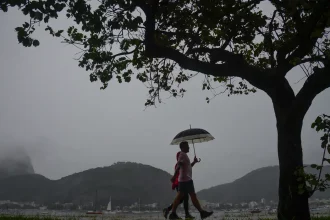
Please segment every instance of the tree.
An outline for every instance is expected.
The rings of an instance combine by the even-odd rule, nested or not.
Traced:
[[[221,84],[228,95],[237,94],[248,94],[259,89],[265,92],[272,100],[277,122],[278,142],[278,153],[280,169],[278,219],[310,219],[308,203],[308,193],[299,193],[299,186],[307,187],[304,177],[296,178],[295,171],[303,166],[301,138],[301,130],[304,117],[315,97],[330,86],[329,43],[328,31],[330,2],[326,0],[293,0],[289,1],[267,0],[275,8],[270,16],[263,15],[258,5],[266,0],[202,0],[101,0],[97,1],[75,0],[41,0],[37,1],[21,0],[1,0],[1,9],[6,12],[9,6],[16,6],[31,19],[16,29],[19,42],[27,47],[39,45],[39,41],[31,37],[37,24],[59,17],[61,11],[66,10],[66,16],[73,19],[77,23],[76,27],[69,27],[66,35],[62,30],[56,31],[49,26],[45,29],[56,37],[63,37],[65,42],[81,49],[80,66],[91,72],[90,77],[91,82],[99,80],[104,84],[100,89],[105,89],[114,76],[119,82],[130,82],[133,75],[148,86],[150,96],[145,104],[149,106],[161,101],[161,92],[166,92],[175,97],[184,96],[185,89],[178,86],[187,81],[197,73],[204,75],[203,89],[214,91],[214,84]],[[306,75],[306,80],[301,90],[296,95],[286,78],[287,73],[296,66],[301,66]],[[239,79],[238,83],[232,80]]]
[[[320,139],[321,141],[321,147],[323,150],[323,152],[320,165],[314,164],[310,165],[311,168],[317,170],[316,174],[306,173],[302,167],[296,171],[296,176],[299,178],[303,177],[306,181],[307,185],[305,188],[302,184],[299,188],[301,194],[307,192],[311,198],[315,191],[320,191],[322,192],[330,188],[330,174],[327,173],[322,176],[322,171],[325,163],[330,164],[330,159],[327,157],[330,153],[330,116],[325,114],[324,114],[317,117],[315,121],[313,122],[311,127],[315,129],[318,132],[322,132],[323,134]]]

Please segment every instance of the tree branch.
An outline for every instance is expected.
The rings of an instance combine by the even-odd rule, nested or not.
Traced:
[[[166,35],[168,37],[175,37],[175,36],[183,38],[189,38],[197,44],[201,43],[200,42],[200,36],[185,32],[175,31],[177,32],[172,32],[157,30],[155,30],[155,33],[158,33]]]
[[[306,63],[311,62],[309,63],[318,62],[322,62],[322,63],[326,62],[327,58],[323,56],[316,56],[312,57],[303,59],[298,63],[301,64]]]
[[[210,61],[211,63],[215,63],[221,61],[231,63],[243,63],[244,61],[244,57],[238,54],[235,54],[221,47],[222,48],[195,48],[188,50],[190,51],[186,53],[189,55],[189,54],[198,53],[209,53],[210,57]]]
[[[270,94],[274,84],[272,75],[268,72],[263,71],[255,67],[249,65],[242,60],[238,59],[233,60],[232,61],[228,61],[222,64],[216,64],[204,62],[194,59],[189,58],[183,54],[176,50],[171,48],[157,45],[153,45],[152,47],[146,49],[147,53],[154,58],[166,58],[174,61],[179,64],[182,68],[202,73],[208,75],[218,77],[240,77],[248,81],[252,85]]]
[[[321,168],[320,168],[318,177],[317,182],[312,190],[309,195],[309,198],[314,194],[317,189],[318,185],[319,186],[321,178],[321,176],[324,165],[323,166],[325,159],[324,161],[325,157],[326,149],[328,148],[324,147],[322,159],[321,166]]]
[[[312,103],[313,99],[320,93],[325,90],[325,89],[330,88],[330,65],[326,65],[326,67],[322,68],[314,68],[314,74],[311,75],[306,81],[302,88],[298,93],[296,96],[296,99],[290,112],[290,116],[294,117],[296,121],[302,121],[304,117]]]
[[[269,24],[268,33],[267,32],[264,36],[264,42],[265,46],[268,45],[269,51],[268,51],[270,55],[270,59],[271,67],[274,68],[275,66],[274,51],[274,47],[272,39],[273,25],[274,20],[277,12],[277,10],[276,9],[273,13],[272,17]]]
[[[128,51],[116,54],[112,55],[111,58],[115,58],[119,56],[128,55],[129,55],[133,53],[137,50],[137,46],[134,50],[130,51]]]
[[[238,58],[241,55],[236,55],[228,51],[219,48],[213,49],[202,48],[197,50],[202,50],[212,52],[217,52],[217,56],[228,62],[221,64],[217,64],[199,61],[199,60],[190,58],[178,51],[172,48],[157,44],[155,40],[155,15],[157,7],[154,5],[149,5],[141,10],[145,11],[146,18],[145,27],[146,25],[145,38],[145,49],[147,57],[156,58],[164,58],[172,60],[185,69],[202,73],[208,75],[218,77],[239,77],[245,79],[252,85],[270,94],[273,86],[272,76],[269,72],[261,70],[248,64],[242,59]],[[234,59],[229,61],[228,56],[226,59],[225,54]]]
[[[301,59],[307,55],[308,53],[312,52],[314,46],[320,36],[313,36],[313,32],[318,29],[325,30],[327,23],[327,16],[323,15],[329,10],[330,4],[329,0],[323,0],[313,8],[311,15],[306,22],[303,22],[299,14],[300,12],[296,10],[291,17],[296,24],[297,34],[293,38],[289,40],[279,49],[277,54],[277,58],[279,65],[279,71],[282,76],[285,76],[290,69],[295,66],[289,62],[295,58]],[[286,55],[291,52],[293,53],[286,58]]]

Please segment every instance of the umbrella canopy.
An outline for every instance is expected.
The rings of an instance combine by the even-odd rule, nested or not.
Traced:
[[[191,144],[198,143],[207,142],[213,140],[214,138],[210,133],[203,129],[197,128],[192,128],[182,131],[175,136],[171,143],[171,145],[177,145],[184,141],[186,141],[189,143],[193,143]]]

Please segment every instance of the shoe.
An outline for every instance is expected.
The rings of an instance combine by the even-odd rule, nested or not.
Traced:
[[[182,220],[182,218],[180,218],[177,214],[172,212],[169,216],[169,219],[172,220]]]
[[[209,212],[210,211],[204,211],[204,210],[200,212],[200,215],[201,219],[204,219],[212,215],[213,213],[213,211]]]
[[[195,217],[191,215],[189,214],[191,213],[189,213],[185,215],[185,220],[191,220],[195,219]]]
[[[165,218],[166,219],[167,219],[169,212],[168,208],[164,208],[163,211],[163,215]]]

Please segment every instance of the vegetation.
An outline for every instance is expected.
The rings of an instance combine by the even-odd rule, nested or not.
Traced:
[[[330,220],[330,217],[328,216],[322,216],[318,217],[313,217],[312,220]]]
[[[56,202],[65,203],[72,203],[89,207],[91,203],[95,201],[96,190],[98,190],[97,208],[99,209],[101,205],[104,206],[109,202],[110,195],[112,199],[113,208],[117,206],[131,205],[141,199],[141,204],[148,204],[156,202],[161,205],[167,205],[172,201],[175,194],[171,189],[170,181],[171,175],[164,171],[150,166],[136,163],[124,162],[120,162],[108,167],[96,168],[73,174],[58,180],[50,180],[40,175],[27,175],[11,177],[4,179],[0,181],[0,196],[2,200],[6,200],[26,202],[34,201],[40,204],[46,204],[52,207]]]
[[[130,82],[134,76],[149,87],[150,96],[145,103],[148,106],[160,102],[164,91],[175,97],[183,96],[186,91],[181,85],[194,76],[193,72],[202,74],[206,77],[201,86],[204,89],[213,91],[215,95],[227,91],[228,95],[237,94],[248,94],[259,89],[265,92],[272,100],[277,122],[278,146],[278,155],[280,167],[278,219],[291,219],[310,220],[308,201],[310,195],[306,189],[302,194],[300,188],[308,188],[304,178],[296,178],[295,171],[303,166],[301,131],[304,117],[316,96],[330,86],[329,40],[328,29],[330,25],[329,19],[330,0],[320,0],[282,1],[276,0],[221,0],[217,1],[209,0],[198,1],[188,0],[102,0],[98,1],[74,0],[42,0],[38,1],[20,0],[1,0],[0,7],[4,13],[10,8],[18,6],[22,13],[28,16],[28,21],[16,29],[19,43],[27,47],[37,46],[41,43],[32,35],[40,23],[47,23],[63,15],[74,20],[76,25],[67,28],[66,32],[47,26],[45,30],[55,37],[63,37],[65,42],[81,49],[80,66],[90,72],[90,78],[92,82],[99,80],[103,83],[102,89],[107,88],[109,81]],[[301,67],[305,74],[305,83],[296,95],[286,78],[287,74],[295,67]],[[273,13],[265,15],[259,8],[260,3],[272,4]],[[223,85],[224,91],[214,91],[215,84]]]
[[[40,175],[24,175],[12,177],[5,179],[0,182],[0,195],[2,199],[8,199],[12,201],[35,201],[41,204],[46,203],[49,209],[64,209],[63,205],[53,203],[58,201],[64,203],[76,203],[70,208],[74,209],[79,205],[87,204],[93,200],[95,195],[95,190],[98,189],[98,200],[99,205],[106,205],[111,194],[113,205],[118,206],[129,205],[137,201],[140,196],[142,204],[156,202],[166,204],[170,203],[175,193],[170,191],[169,181],[170,175],[164,171],[145,165],[140,165],[133,163],[118,163],[108,167],[98,168],[88,170],[65,177],[59,180],[50,180]],[[277,193],[279,173],[279,166],[271,166],[257,169],[248,173],[240,178],[230,183],[223,184],[199,191],[198,196],[200,199],[216,203],[237,203],[255,201],[259,202],[264,197],[268,203],[270,200],[277,201]],[[330,197],[330,189],[323,192],[316,192],[314,196],[321,199]],[[149,187],[154,188],[155,181],[159,184],[158,188],[157,195],[150,195],[151,191],[147,192]],[[306,165],[305,171],[311,175],[318,175],[318,171]],[[142,184],[138,181],[132,181],[136,175],[136,179],[142,180],[152,177],[159,180],[150,180]],[[330,173],[330,166],[324,166],[322,178],[328,173]],[[230,208],[224,204],[219,208]],[[15,208],[11,204],[8,208]],[[22,182],[26,183],[24,185],[18,184]],[[88,205],[86,209],[93,208]]]
[[[259,202],[264,197],[268,203],[270,200],[277,201],[278,199],[277,192],[278,186],[279,170],[279,166],[270,166],[257,169],[252,171],[240,178],[234,181],[229,183],[223,184],[199,191],[198,193],[198,197],[203,200],[216,203],[237,203],[255,201]],[[317,198],[324,199],[330,198],[330,190],[325,190],[325,192],[316,191],[313,198]],[[318,171],[306,165],[304,170],[306,174],[318,176]],[[321,177],[329,176],[326,174],[330,173],[330,166],[324,166],[323,171]]]
[[[65,220],[73,220],[88,219],[95,220],[96,218],[97,217],[84,215],[82,216],[48,216],[38,215],[34,216],[14,215],[0,215],[0,220]],[[257,218],[252,218],[251,214],[250,216],[240,217],[230,216],[226,216],[222,218],[218,218],[220,219],[225,220],[252,220]],[[120,216],[113,216],[109,217],[102,217],[102,219],[121,220],[127,220],[131,219],[126,217]],[[322,216],[318,217],[313,217],[310,219],[315,220],[330,220],[330,216]],[[154,219],[151,216],[147,217],[133,218],[136,220],[150,220]],[[257,220],[274,220],[277,218],[270,217],[272,218],[262,217],[258,217]]]
[[[311,197],[315,191],[320,191],[322,192],[330,188],[330,172],[325,171],[324,168],[327,164],[330,164],[330,157],[329,159],[330,151],[330,116],[324,114],[317,117],[312,126],[317,132],[321,132],[323,134],[320,139],[321,141],[321,148],[323,149],[323,153],[321,159],[321,164],[313,164],[310,166],[318,172],[315,174],[307,173],[302,169],[298,169],[296,173],[297,178],[302,178],[306,179],[307,187],[300,186],[301,193],[307,192]],[[322,175],[322,171],[323,173],[325,175]]]
[[[51,216],[37,215],[33,216],[27,215],[0,215],[0,220],[59,220],[63,219],[63,217]],[[79,220],[81,216],[69,216],[64,218],[67,220]]]

